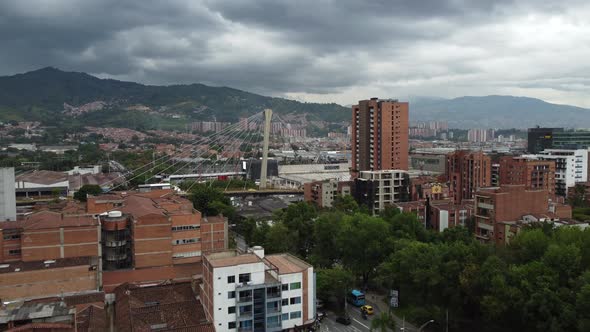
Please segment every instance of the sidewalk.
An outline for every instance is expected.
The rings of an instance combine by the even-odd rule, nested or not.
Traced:
[[[367,292],[365,298],[378,309],[379,312],[387,312],[390,310],[387,296],[376,294],[378,293]],[[393,317],[396,323],[396,331],[401,331],[401,327],[403,326],[403,321],[402,317],[397,316],[392,312]],[[405,332],[417,332],[418,328],[406,321],[405,324]]]

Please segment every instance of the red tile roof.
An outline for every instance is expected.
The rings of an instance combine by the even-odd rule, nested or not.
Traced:
[[[78,332],[91,331],[104,331],[108,330],[108,325],[106,317],[106,311],[102,308],[96,306],[92,305],[77,313],[76,318],[76,323]]]
[[[132,331],[150,331],[154,326],[158,326],[164,331],[194,331],[205,332],[214,331],[212,325],[206,321],[203,307],[193,291],[191,283],[180,283],[176,284],[142,287],[126,284],[119,286],[115,291],[117,299],[116,308],[116,325],[119,330]]]

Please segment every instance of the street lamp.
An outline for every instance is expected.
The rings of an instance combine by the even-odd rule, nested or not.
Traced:
[[[424,327],[429,324],[432,323],[434,323],[434,320],[430,320],[426,322],[423,325],[422,324],[418,330],[418,332],[419,332],[423,331]]]

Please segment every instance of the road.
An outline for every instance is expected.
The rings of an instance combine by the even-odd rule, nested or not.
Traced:
[[[370,331],[371,320],[379,314],[384,307],[384,305],[378,305],[372,301],[367,300],[367,304],[372,305],[374,309],[374,314],[368,316],[368,319],[363,319],[359,308],[348,305],[348,311],[351,317],[351,325],[346,326],[340,323],[336,322],[337,315],[331,312],[329,312],[327,317],[321,321],[320,332],[359,332]],[[403,322],[401,318],[394,316],[394,319],[396,323],[396,331],[404,331],[400,328],[405,325],[405,332],[416,332],[418,329],[414,326],[406,322]]]
[[[367,320],[363,319],[359,309],[355,307],[349,306],[348,309],[351,319],[351,324],[347,326],[336,322],[337,315],[331,312],[329,312],[327,317],[322,320],[320,327],[320,332],[359,332],[370,331],[371,320],[377,313],[377,309],[375,309],[375,315],[369,315]]]

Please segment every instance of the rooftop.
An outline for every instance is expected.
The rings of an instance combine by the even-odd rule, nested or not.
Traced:
[[[233,266],[245,264],[250,264],[263,262],[261,258],[254,254],[240,254],[233,250],[229,250],[227,251],[222,251],[209,254],[205,255],[206,259],[208,260],[212,267],[216,268],[223,267]]]
[[[273,265],[277,267],[279,271],[279,274],[286,274],[303,272],[312,267],[312,266],[300,259],[290,254],[286,253],[281,253],[283,254],[278,254],[265,256],[265,259],[269,261]]]
[[[5,324],[12,321],[32,320],[33,319],[37,320],[59,316],[65,316],[74,315],[76,309],[66,305],[66,303],[62,301],[58,301],[56,302],[45,303],[39,302],[15,302],[6,304],[0,311],[0,324]]]
[[[117,319],[116,324],[119,330],[149,331],[156,329],[163,331],[201,331],[205,332],[214,331],[213,325],[207,322],[202,304],[198,299],[190,283],[173,284],[144,287],[128,284],[121,285],[115,291],[117,295],[116,315]]]
[[[42,211],[25,216],[24,218],[17,221],[18,224],[17,228],[21,227],[26,230],[51,229],[62,227],[73,227],[94,226],[98,226],[98,221],[91,216],[87,215],[66,215],[61,213],[50,211]]]
[[[96,257],[87,256],[83,257],[75,257],[41,261],[36,261],[24,262],[20,261],[0,264],[0,274],[7,273],[16,273],[29,271],[51,269],[78,266],[96,266],[98,263]]]
[[[18,182],[28,182],[38,184],[49,185],[58,183],[63,182],[68,180],[68,176],[67,173],[42,170],[38,171],[35,171],[31,173],[27,173],[18,176],[14,179]]]

